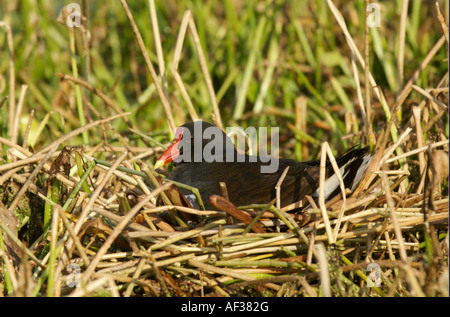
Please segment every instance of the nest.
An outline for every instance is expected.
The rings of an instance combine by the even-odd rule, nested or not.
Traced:
[[[113,295],[186,296],[316,296],[324,294],[346,296],[368,295],[375,296],[398,295],[445,295],[444,283],[449,241],[441,237],[448,231],[448,196],[440,193],[444,170],[435,164],[444,164],[442,150],[433,150],[437,142],[423,150],[428,156],[428,172],[421,192],[405,194],[399,186],[408,174],[403,170],[378,170],[382,160],[395,164],[417,150],[406,152],[398,157],[388,158],[397,145],[389,147],[375,156],[360,186],[352,193],[345,192],[324,205],[315,203],[311,198],[307,208],[300,208],[299,203],[278,209],[276,200],[267,205],[235,206],[222,196],[211,196],[210,201],[218,210],[201,210],[190,207],[177,187],[142,161],[142,154],[148,155],[150,149],[139,149],[135,152],[120,149],[65,147],[59,152],[54,145],[45,155],[45,149],[28,157],[22,153],[17,165],[44,157],[36,167],[29,166],[29,174],[47,175],[47,192],[43,192],[22,174],[9,174],[10,179],[23,185],[11,205],[27,191],[46,201],[51,212],[38,239],[28,248],[20,241],[11,226],[17,224],[15,216],[3,206],[1,228],[5,236],[2,260],[10,256],[5,274],[18,275],[15,279],[24,295],[34,295],[51,291],[58,295],[80,296],[96,294],[102,290]],[[22,279],[22,275],[43,276],[53,274],[53,284],[38,284],[36,279]],[[376,265],[379,281],[373,284],[367,269],[371,263]],[[105,150],[107,160],[96,159],[89,154]],[[77,176],[70,173],[77,165],[70,162],[82,162]],[[54,202],[52,194],[58,195],[59,203]],[[11,167],[5,164],[3,170]]]

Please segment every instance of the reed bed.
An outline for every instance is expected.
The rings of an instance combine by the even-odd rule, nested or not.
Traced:
[[[153,296],[287,297],[354,296],[448,296],[448,31],[443,9],[448,9],[448,1],[422,9],[438,18],[421,27],[421,1],[414,1],[408,12],[408,1],[398,1],[398,8],[383,8],[389,15],[401,17],[392,37],[384,29],[370,28],[358,16],[368,3],[360,0],[355,9],[332,1],[307,1],[304,8],[315,9],[316,16],[290,20],[282,16],[302,11],[289,1],[245,7],[228,0],[216,10],[209,5],[201,8],[191,3],[166,5],[148,1],[148,16],[123,0],[108,9],[122,16],[115,22],[107,20],[111,33],[105,37],[112,43],[123,41],[131,45],[126,53],[111,44],[111,60],[103,60],[95,43],[88,41],[95,23],[89,24],[89,10],[83,10],[82,28],[65,33],[67,67],[52,66],[54,83],[39,85],[40,78],[31,77],[19,63],[25,61],[14,40],[21,36],[31,40],[33,31],[28,23],[23,34],[13,34],[8,19],[0,24],[6,35],[0,42],[8,44],[2,53],[11,57],[0,68],[9,74],[9,92],[0,94],[0,145],[0,296]],[[309,199],[308,206],[293,205],[281,208],[277,199],[266,205],[234,206],[222,196],[211,197],[222,209],[210,210],[192,208],[181,196],[176,183],[166,180],[167,171],[154,171],[153,162],[169,144],[174,126],[200,117],[223,127],[230,125],[281,125],[282,156],[303,160],[333,158],[335,153],[357,143],[369,145],[374,157],[360,186],[352,193],[345,191],[330,201]],[[226,23],[225,29],[217,28],[223,46],[217,46],[217,61],[207,48],[208,23]],[[123,70],[122,60],[131,63],[125,81],[111,75]],[[22,8],[31,18],[42,9],[26,3]],[[241,48],[234,43],[233,34],[253,42]],[[59,34],[68,28],[48,25],[44,32]],[[225,16],[220,19],[206,19],[203,11]],[[58,20],[65,22],[70,13],[62,9]],[[119,35],[116,23],[128,29]],[[164,54],[171,56],[172,64],[168,68]],[[40,106],[36,107],[24,102],[30,98]],[[19,68],[19,80],[13,76],[15,67]],[[167,36],[168,28],[181,30]],[[395,41],[397,48],[389,48],[389,40]],[[326,42],[327,34],[335,34]],[[175,9],[178,15],[171,21]],[[237,65],[241,57],[245,64]]]

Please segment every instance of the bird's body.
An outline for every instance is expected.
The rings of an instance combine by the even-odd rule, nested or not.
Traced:
[[[193,136],[183,144],[183,136],[179,137],[174,149],[170,149],[160,158],[160,162],[164,162],[167,153],[171,150],[174,155],[170,156],[169,161],[177,156],[176,151],[182,149],[178,155],[183,153],[183,148],[189,148],[193,151],[195,139],[201,142],[202,146],[197,147],[203,149],[212,139],[204,139],[200,141],[194,131],[195,124],[202,125],[201,132],[208,128],[215,128],[221,131],[216,134],[222,136],[224,146],[221,148],[232,151],[234,155],[226,157],[224,153],[221,159],[210,162],[206,154],[200,161],[195,162],[193,152],[183,160],[175,161],[175,166],[168,178],[172,180],[198,188],[206,208],[215,209],[210,204],[209,199],[210,195],[222,195],[223,191],[220,185],[221,182],[225,183],[229,201],[238,206],[269,203],[276,197],[276,186],[286,168],[290,167],[281,184],[280,193],[281,206],[285,206],[304,199],[305,195],[318,196],[317,190],[319,185],[320,165],[320,160],[301,162],[289,159],[276,159],[276,169],[270,173],[261,173],[261,167],[270,164],[264,158],[238,153],[232,144],[231,140],[220,129],[208,123],[201,121],[195,121],[182,126],[179,134]],[[352,189],[359,183],[370,159],[367,148],[361,149],[351,149],[337,159],[338,165],[346,187]],[[326,167],[325,198],[329,199],[340,192],[339,183],[331,165],[328,161]],[[190,199],[192,193],[187,190],[182,191],[195,206],[195,202]],[[221,156],[214,152],[216,158]]]

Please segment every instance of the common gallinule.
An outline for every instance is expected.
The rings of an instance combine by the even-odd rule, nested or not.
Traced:
[[[222,195],[222,190],[219,182],[225,182],[229,201],[238,206],[268,203],[276,197],[276,191],[275,186],[288,165],[289,169],[282,183],[280,197],[281,207],[303,200],[306,194],[318,198],[318,192],[320,169],[320,160],[301,162],[289,159],[277,159],[268,163],[268,157],[253,156],[239,153],[229,137],[219,128],[205,121],[194,121],[177,128],[174,138],[174,142],[162,155],[155,164],[155,169],[174,161],[174,168],[167,178],[198,188],[206,209],[214,209],[209,200],[210,195]],[[349,150],[336,160],[346,187],[353,190],[360,182],[370,160],[371,156],[368,152],[368,148],[353,149]],[[327,161],[327,174],[325,184],[325,199],[329,200],[340,192],[339,182],[330,163]],[[197,203],[193,200],[194,195],[189,190],[181,190],[193,206],[198,207]],[[270,164],[276,167],[269,173],[262,173],[263,167]]]

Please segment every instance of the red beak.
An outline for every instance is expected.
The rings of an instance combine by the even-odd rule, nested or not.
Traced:
[[[155,169],[159,168],[171,162],[177,158],[180,154],[180,150],[178,149],[178,145],[182,138],[183,132],[183,128],[179,127],[176,131],[174,139],[174,143],[171,145],[169,147],[160,157],[156,162],[154,166],[154,170]]]

